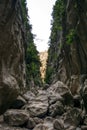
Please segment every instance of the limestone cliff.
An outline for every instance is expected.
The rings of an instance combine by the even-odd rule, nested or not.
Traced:
[[[1,113],[7,108],[8,108],[11,103],[17,96],[20,90],[22,91],[25,86],[25,73],[24,50],[24,46],[25,42],[24,35],[23,22],[21,6],[21,1],[19,0],[4,0],[0,1],[0,113]]]
[[[45,74],[46,70],[46,65],[48,54],[48,52],[46,51],[42,52],[39,53],[41,64],[40,70],[42,79],[44,83]]]
[[[87,35],[86,37],[87,31],[87,16],[86,12],[87,6],[87,1],[85,0],[66,0],[68,1],[62,0],[57,0],[53,9],[53,18],[51,31],[50,42],[50,46],[48,54],[48,63],[46,80],[48,83],[52,83],[58,80],[60,80],[68,84],[72,90],[72,93],[76,93],[79,86],[83,84],[84,81],[87,77]]]

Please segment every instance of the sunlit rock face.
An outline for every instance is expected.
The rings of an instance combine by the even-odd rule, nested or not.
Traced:
[[[9,106],[12,102],[18,95],[19,91],[22,91],[25,86],[25,78],[24,80],[25,75],[25,71],[24,54],[24,36],[23,23],[21,7],[21,4],[19,0],[4,0],[0,1],[0,114],[4,112]]]
[[[46,51],[42,52],[40,52],[40,55],[39,53],[41,64],[42,64],[40,68],[41,76],[44,83],[44,81],[46,71],[46,67],[48,55],[48,52]]]

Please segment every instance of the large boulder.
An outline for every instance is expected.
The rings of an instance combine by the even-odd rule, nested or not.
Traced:
[[[54,130],[53,127],[53,118],[49,117],[46,117],[44,120],[44,122],[37,125],[36,126],[33,130]]]
[[[63,82],[59,81],[57,81],[57,82],[53,84],[47,89],[48,93],[49,93],[50,91],[51,95],[55,95],[53,94],[57,95],[57,96],[55,97],[60,99],[57,99],[63,101],[65,105],[73,105],[73,97],[69,89]],[[58,94],[61,96],[59,98]],[[62,97],[62,98],[61,99],[61,97]]]
[[[59,119],[55,119],[51,117],[46,117],[44,120],[44,122],[37,125],[36,126],[33,130],[65,130],[64,127],[63,120]]]
[[[68,108],[66,112],[63,116],[64,116],[64,120],[63,118],[64,122],[64,126],[67,130],[68,129],[72,126],[73,127],[79,126],[80,123],[82,119],[82,113],[81,109],[75,108]]]
[[[46,126],[42,124],[40,124],[36,125],[36,127],[32,130],[48,130]]]
[[[5,124],[0,124],[0,130],[29,130],[29,129],[17,127],[12,127]]]
[[[11,110],[7,110],[4,115],[4,121],[8,124],[12,126],[19,126],[23,125],[28,121],[29,115],[26,111],[22,110],[10,109]]]
[[[26,104],[25,108],[29,113],[31,117],[43,117],[47,114],[48,110],[48,105],[49,107],[48,100],[48,96],[44,93],[39,93],[39,94],[29,101],[27,105]]]
[[[27,126],[25,126],[29,129],[33,129],[36,125],[36,124],[33,118],[29,117],[28,121],[27,122]]]
[[[57,103],[52,104],[49,108],[49,112],[50,116],[53,116],[54,117],[58,115],[62,115],[64,112],[64,108],[63,104],[59,101],[55,102]]]
[[[24,41],[25,43],[24,36],[23,25],[23,21],[21,13],[21,6],[19,0],[2,0],[4,1],[0,2],[0,114],[4,112],[16,98],[18,96],[19,90],[20,88],[21,92],[25,86],[25,73],[24,50]]]
[[[50,92],[49,90],[48,95],[49,105],[53,104],[57,101],[64,102],[63,96],[62,98],[60,95],[61,94]]]

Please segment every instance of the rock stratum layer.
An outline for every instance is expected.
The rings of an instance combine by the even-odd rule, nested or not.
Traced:
[[[20,89],[22,91],[25,86],[25,78],[24,80],[25,74],[25,70],[24,53],[24,47],[25,41],[24,37],[23,22],[22,15],[21,4],[20,0],[2,0],[4,1],[0,1],[0,113],[3,113],[5,109],[9,107],[9,104],[14,101],[18,94]]]

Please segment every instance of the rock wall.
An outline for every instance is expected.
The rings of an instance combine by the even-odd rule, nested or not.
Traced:
[[[24,51],[24,47],[25,41],[24,36],[23,21],[22,16],[21,1],[19,0],[2,0],[4,1],[0,1],[0,114],[4,112],[6,108],[8,108],[11,103],[18,95],[19,91],[21,92],[24,89],[25,85],[25,72]]]
[[[50,84],[58,80],[60,80],[66,83],[70,86],[71,89],[73,94],[76,93],[79,87],[79,86],[83,85],[83,83],[87,77],[87,35],[86,37],[87,31],[87,16],[86,14],[87,4],[86,0],[66,0],[68,1],[63,1],[64,7],[64,11],[61,16],[62,21],[61,23],[62,29],[60,30],[56,30],[57,32],[56,37],[56,41],[53,41],[53,43],[51,39],[51,42],[49,50],[48,66],[50,66],[53,72],[52,73],[50,78],[51,80]],[[55,55],[53,59],[53,54]],[[57,0],[57,2],[56,5],[58,2]]]
[[[48,52],[46,51],[42,52],[39,53],[41,64],[40,70],[41,74],[42,81],[44,82],[45,75],[46,71],[46,63],[48,55]]]

